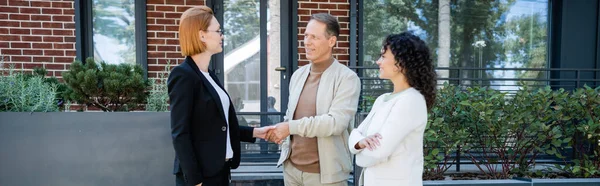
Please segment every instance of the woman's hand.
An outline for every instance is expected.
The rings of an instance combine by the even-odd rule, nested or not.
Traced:
[[[362,149],[367,148],[372,151],[373,150],[375,150],[377,146],[380,146],[379,139],[382,139],[382,136],[378,133],[368,136],[357,143],[355,144],[354,148],[358,150]]]

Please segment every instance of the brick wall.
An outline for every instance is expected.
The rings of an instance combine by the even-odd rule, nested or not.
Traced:
[[[68,69],[70,64],[76,57],[75,44],[74,1],[53,1],[41,0],[37,1],[5,0],[0,0],[0,54],[4,59],[5,67],[13,63],[17,69],[22,69],[29,71],[36,67],[43,67],[49,70],[47,75],[61,77],[61,73]]]
[[[169,61],[172,65],[181,63],[183,59],[180,52],[179,43],[177,34],[178,30],[179,19],[182,13],[189,8],[195,6],[204,5],[205,1],[203,0],[185,0],[181,1],[167,0],[147,0],[147,13],[148,55],[148,75],[150,78],[155,77],[162,71],[165,69],[165,66]]]
[[[340,24],[340,37],[338,38],[338,42],[334,50],[334,56],[342,63],[348,65],[349,59],[349,50],[350,46],[349,41],[349,34],[350,36],[349,25],[350,21],[349,17],[350,7],[349,0],[298,0],[298,49],[299,66],[302,66],[308,63],[305,54],[303,43],[305,27],[310,19],[311,14],[320,13],[329,13],[337,17]]]

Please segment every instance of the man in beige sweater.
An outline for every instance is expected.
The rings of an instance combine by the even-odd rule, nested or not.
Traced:
[[[286,186],[317,186],[321,185],[334,186],[346,186],[352,166],[351,155],[347,147],[347,139],[352,128],[351,124],[357,109],[361,83],[356,73],[337,61],[332,54],[339,35],[340,27],[336,18],[329,14],[322,13],[312,15],[304,33],[304,42],[306,53],[306,58],[310,60],[310,64],[300,67],[292,76],[290,84],[290,91],[288,107],[284,122],[277,124],[276,128],[269,135],[270,140],[282,145],[280,159],[277,166],[284,165],[284,181]]]

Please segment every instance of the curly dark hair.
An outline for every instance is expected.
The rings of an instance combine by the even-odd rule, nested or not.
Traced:
[[[410,86],[419,91],[424,97],[426,101],[427,108],[429,111],[434,104],[436,95],[436,82],[437,75],[433,65],[430,51],[426,44],[418,37],[409,32],[402,32],[404,33],[388,35],[383,42],[382,49],[382,53],[385,53],[389,48],[394,56],[396,62],[395,65],[401,68]]]

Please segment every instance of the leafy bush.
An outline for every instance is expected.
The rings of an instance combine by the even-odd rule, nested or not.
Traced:
[[[73,62],[69,71],[63,74],[64,80],[71,90],[65,96],[78,103],[96,107],[106,112],[117,111],[128,111],[142,108],[148,95],[146,91],[149,87],[149,81],[143,78],[143,71],[140,65],[120,64],[116,65],[103,62],[98,63],[92,58],[88,58],[85,63],[78,61]]]
[[[168,74],[170,69],[170,65],[169,63],[165,66],[165,70],[161,73],[158,74],[158,79],[154,79],[150,81],[151,83],[151,87],[148,98],[147,97],[146,111],[151,111],[164,112],[168,111],[169,104],[168,101],[169,100],[167,82]]]
[[[43,77],[37,76],[26,75],[20,72],[15,72],[12,65],[7,72],[0,71],[0,73],[6,73],[7,76],[0,76],[0,111],[17,112],[51,112],[59,110],[56,98],[57,92],[57,84],[50,84],[45,82]],[[3,62],[0,62],[0,66],[3,66]]]

